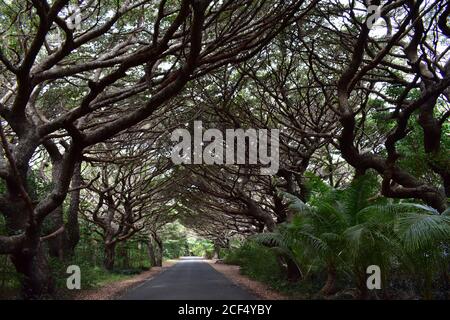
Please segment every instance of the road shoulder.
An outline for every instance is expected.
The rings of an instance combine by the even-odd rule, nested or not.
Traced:
[[[162,267],[153,267],[149,270],[141,273],[128,279],[119,281],[112,282],[98,288],[80,291],[73,296],[72,299],[77,300],[113,300],[122,295],[126,293],[127,291],[136,287],[148,280],[152,279],[157,275],[174,265],[178,261],[174,260],[169,260],[164,262]]]
[[[284,300],[288,299],[288,297],[271,289],[266,285],[262,283],[252,279],[240,273],[240,267],[235,265],[229,265],[221,263],[216,263],[216,260],[203,260],[206,262],[217,271],[222,274],[235,284],[245,289],[256,296],[262,299],[267,300]]]

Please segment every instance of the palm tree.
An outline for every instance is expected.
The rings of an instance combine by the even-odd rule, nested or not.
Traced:
[[[295,217],[289,229],[292,236],[302,240],[302,244],[322,260],[328,277],[320,293],[326,295],[333,294],[336,290],[337,266],[349,266],[355,278],[361,297],[365,296],[366,290],[365,273],[367,265],[376,264],[387,266],[387,260],[383,253],[388,251],[390,244],[389,238],[385,237],[382,231],[386,231],[383,224],[373,220],[367,221],[363,217],[364,210],[369,211],[370,198],[373,194],[373,179],[362,177],[353,182],[351,186],[344,190],[336,190],[330,189],[308,205],[291,195],[284,195],[288,200],[289,208],[295,212]],[[378,207],[371,206],[372,211]]]
[[[431,287],[435,274],[442,273],[446,278],[450,257],[449,249],[450,229],[450,209],[441,214],[431,207],[412,203],[396,203],[383,197],[374,197],[376,185],[371,177],[364,176],[354,180],[352,184],[344,190],[322,189],[322,193],[313,198],[308,205],[290,193],[280,192],[294,214],[290,223],[279,226],[275,232],[258,235],[254,239],[272,247],[295,261],[301,268],[303,276],[314,267],[319,266],[327,272],[327,279],[321,290],[322,295],[330,295],[336,291],[338,269],[349,270],[358,290],[358,298],[366,298],[368,293],[366,268],[371,265],[380,266],[383,295],[388,286],[387,279],[392,269],[399,266],[410,274],[417,275],[416,281],[422,285],[425,298],[431,297]]]
[[[321,291],[325,296],[335,292],[338,265],[350,268],[361,298],[367,297],[366,270],[369,265],[378,265],[383,272],[381,274],[382,288],[387,288],[387,278],[394,263],[399,260],[411,273],[419,276],[416,280],[424,283],[424,296],[429,298],[433,277],[438,271],[447,278],[450,255],[448,245],[450,237],[450,209],[441,214],[431,207],[412,203],[394,203],[389,199],[372,197],[376,186],[372,178],[365,176],[354,180],[352,184],[344,190],[328,190],[308,205],[292,195],[283,193],[289,204],[289,208],[296,213],[291,225],[285,229],[291,234],[288,239],[296,238],[301,240],[304,249],[317,255],[323,261],[327,275],[327,280]]]
[[[406,269],[412,274],[416,275],[417,282],[422,289],[423,294],[426,299],[432,298],[432,285],[435,275],[441,275],[446,283],[448,291],[448,273],[450,262],[450,209],[448,209],[441,214],[433,208],[428,206],[408,203],[410,204],[404,204],[396,220],[395,229],[397,237],[401,244],[403,252],[401,258]]]
[[[422,290],[425,298],[431,298],[432,283],[436,274],[442,274],[448,282],[449,253],[450,233],[450,210],[448,209],[441,214],[436,210],[429,206],[413,203],[398,203],[396,204],[387,204],[367,207],[359,212],[362,223],[350,230],[349,235],[355,236],[358,230],[369,229],[372,236],[376,236],[380,238],[376,243],[385,243],[380,247],[372,247],[371,250],[379,253],[378,262],[382,270],[387,270],[389,264],[395,258],[408,273],[414,275]],[[362,242],[366,245],[371,242],[366,240]],[[358,243],[354,239],[348,243]],[[387,272],[382,272],[384,280]]]

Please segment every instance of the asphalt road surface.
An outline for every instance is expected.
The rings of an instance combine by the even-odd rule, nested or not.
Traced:
[[[128,291],[125,295],[120,298],[122,300],[256,300],[257,298],[242,288],[237,286],[199,257],[183,257],[178,263],[159,274],[153,278]]]

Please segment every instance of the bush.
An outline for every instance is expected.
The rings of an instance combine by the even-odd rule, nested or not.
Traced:
[[[7,298],[10,292],[16,292],[20,286],[21,277],[16,271],[8,256],[4,255],[0,255],[0,299],[4,299]],[[7,295],[3,296],[3,294],[4,293]]]
[[[69,265],[76,265],[80,267],[81,275],[81,289],[87,289],[95,287],[98,285],[98,281],[102,273],[106,272],[102,267],[92,265],[90,262],[79,258],[75,258],[69,261],[61,261],[55,258],[50,258],[50,262],[52,274],[57,288],[66,288],[66,282],[69,275],[66,271]]]
[[[270,249],[252,241],[246,241],[241,247],[234,249],[230,249],[226,254],[224,261],[225,263],[230,264],[240,265],[242,273],[251,277],[257,280],[269,283],[278,283],[283,281],[283,274],[274,252]]]

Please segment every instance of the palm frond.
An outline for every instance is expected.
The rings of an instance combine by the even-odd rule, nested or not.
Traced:
[[[282,234],[278,232],[267,232],[263,233],[257,234],[249,238],[257,243],[270,247],[277,247],[288,248],[289,246],[286,242]]]
[[[352,182],[352,183],[342,194],[341,202],[343,200],[348,215],[356,218],[355,214],[364,208],[368,205],[368,200],[374,192],[375,183],[374,177],[368,174],[357,178]]]
[[[397,223],[397,229],[400,237],[406,250],[411,251],[416,251],[432,247],[442,241],[448,241],[450,238],[450,216],[417,211],[418,212],[409,212],[402,214]]]
[[[281,197],[285,199],[288,205],[288,208],[297,214],[308,214],[311,209],[311,207],[309,206],[300,199],[294,195],[291,194],[287,192],[280,191],[279,194]]]

